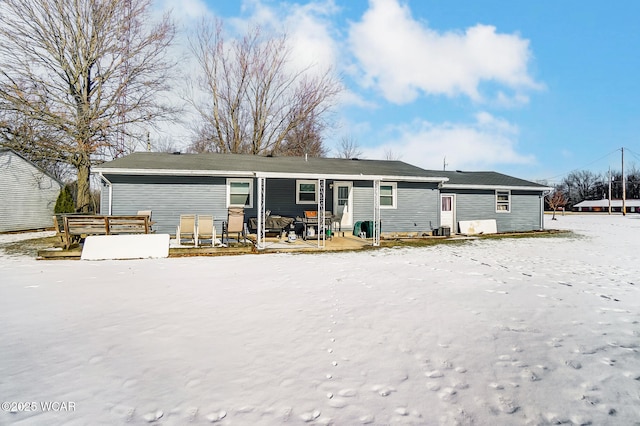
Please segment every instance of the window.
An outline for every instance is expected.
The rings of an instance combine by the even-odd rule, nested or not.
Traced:
[[[296,204],[317,204],[317,181],[309,180],[296,180]]]
[[[496,212],[501,213],[510,213],[510,191],[502,191],[498,190],[496,193]]]
[[[380,209],[395,209],[397,204],[397,183],[380,183]]]
[[[227,179],[227,206],[253,207],[253,181],[250,179]]]

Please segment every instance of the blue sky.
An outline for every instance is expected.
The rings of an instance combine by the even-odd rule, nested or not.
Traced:
[[[227,27],[241,30],[251,23],[289,33],[296,63],[332,68],[341,76],[345,90],[334,111],[335,130],[327,135],[326,144],[332,149],[345,136],[358,142],[366,159],[382,158],[390,151],[401,160],[427,169],[442,169],[446,158],[447,170],[493,170],[533,180],[546,179],[552,184],[572,170],[588,169],[597,172],[620,168],[620,147],[625,147],[625,167],[640,163],[640,24],[640,2],[629,0],[611,2],[582,0],[507,2],[500,0],[319,0],[315,1],[227,0],[163,0],[162,8],[172,8],[179,25],[188,26],[205,14],[222,18]]]

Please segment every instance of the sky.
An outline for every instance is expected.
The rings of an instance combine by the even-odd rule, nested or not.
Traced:
[[[630,0],[612,2],[567,0],[560,2],[507,2],[495,0],[318,0],[314,1],[228,0],[162,0],[158,4],[162,10],[171,10],[179,28],[190,28],[204,16],[221,18],[227,28],[240,33],[254,23],[273,31],[286,31],[292,43],[292,61],[302,67],[333,70],[345,86],[330,118],[335,126],[326,136],[325,143],[334,155],[342,139],[348,138],[358,143],[364,159],[383,159],[389,154],[398,159],[431,170],[492,170],[528,179],[556,183],[573,170],[590,170],[598,173],[621,169],[621,148],[625,147],[625,169],[640,163],[640,108],[636,105],[640,97],[640,26],[637,22],[640,3]]]

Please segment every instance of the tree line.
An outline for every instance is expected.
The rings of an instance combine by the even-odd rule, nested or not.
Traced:
[[[547,198],[547,207],[552,210],[562,207],[570,209],[576,204],[585,200],[609,199],[609,182],[611,182],[611,199],[622,199],[623,195],[623,177],[621,171],[614,171],[602,173],[598,173],[588,170],[572,171],[557,184],[553,186],[553,191]],[[625,170],[625,184],[626,198],[631,199],[640,199],[640,171],[635,166],[631,166],[629,170]],[[554,201],[550,201],[555,197]]]
[[[258,155],[297,155],[324,156],[327,152],[322,135],[331,124],[330,113],[343,86],[331,69],[323,70],[313,66],[294,68],[287,34],[266,32],[257,26],[248,29],[243,37],[227,39],[222,20],[203,20],[191,37],[188,55],[198,66],[189,72],[189,90],[178,102],[172,94],[185,75],[179,72],[178,61],[170,51],[178,32],[169,14],[152,20],[152,0],[4,0],[0,5],[0,145],[14,149],[59,178],[76,181],[76,210],[85,212],[91,209],[90,174],[92,165],[124,155],[149,142],[149,131],[164,123],[177,123],[187,103],[198,113],[191,127],[193,137],[187,150],[194,152],[242,153]],[[164,140],[159,150],[174,150],[173,142]]]

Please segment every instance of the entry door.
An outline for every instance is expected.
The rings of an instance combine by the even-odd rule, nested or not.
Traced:
[[[440,226],[449,226],[451,230],[451,234],[456,232],[455,225],[455,195],[451,194],[442,194],[441,199]]]
[[[352,182],[334,182],[333,191],[333,208],[334,214],[340,218],[341,229],[350,229],[353,225],[353,186]]]

